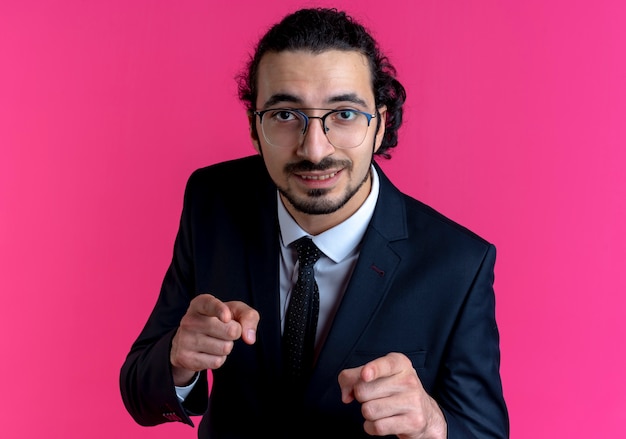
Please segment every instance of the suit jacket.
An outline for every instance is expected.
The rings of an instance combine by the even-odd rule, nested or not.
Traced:
[[[200,438],[312,437],[327,438],[366,438],[359,403],[342,404],[337,378],[341,369],[359,366],[390,352],[402,352],[410,358],[427,392],[440,404],[446,418],[449,438],[507,438],[509,427],[499,371],[500,355],[493,286],[495,249],[492,244],[395,188],[376,163],[380,179],[380,197],[363,240],[360,256],[318,360],[303,402],[283,396],[281,384],[282,365],[279,308],[279,234],[275,188],[259,155],[208,166],[193,173],[187,183],[179,230],[176,238],[172,260],[153,311],[121,368],[120,384],[124,405],[141,426],[178,420],[193,425],[190,415],[204,415],[197,431]],[[225,301],[240,300],[260,311],[257,341],[252,347],[238,340],[223,367],[213,371],[210,399],[206,370],[183,405],[178,402],[170,371],[169,354],[171,340],[191,300],[200,293],[210,293]]]

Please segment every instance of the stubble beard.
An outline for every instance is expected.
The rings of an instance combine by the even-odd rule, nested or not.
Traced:
[[[369,179],[371,171],[371,167],[369,167],[363,178],[357,185],[351,188],[349,186],[346,191],[340,199],[336,200],[329,199],[325,196],[330,192],[328,189],[313,189],[307,192],[306,197],[296,197],[284,188],[278,187],[279,193],[299,212],[309,215],[324,215],[334,213],[343,207],[359,190]],[[330,163],[323,161],[319,164],[315,165],[308,163],[306,165],[301,163],[287,167],[286,171],[291,172],[296,168],[300,170],[310,170],[314,167],[319,170],[323,170],[330,167]],[[344,171],[350,172],[352,169],[352,163],[347,164],[343,163],[344,167]]]

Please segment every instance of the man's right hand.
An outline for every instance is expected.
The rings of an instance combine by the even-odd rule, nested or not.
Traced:
[[[192,300],[173,339],[170,355],[175,386],[186,386],[191,382],[196,372],[208,369],[216,369],[222,366],[234,345],[234,341],[240,338],[247,344],[253,344],[256,340],[256,330],[260,317],[258,312],[246,304],[238,301],[223,302],[209,294],[200,294]]]

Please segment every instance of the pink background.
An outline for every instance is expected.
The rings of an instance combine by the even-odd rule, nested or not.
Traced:
[[[30,1],[3,1],[0,5],[0,270],[2,293],[0,312],[1,361],[0,436],[6,438],[62,437],[67,438],[195,438],[196,431],[179,423],[146,429],[135,425],[123,407],[117,385],[119,367],[153,305],[170,258],[187,177],[196,167],[252,153],[243,108],[236,98],[235,78],[253,44],[266,27],[297,6],[333,3],[184,0]],[[502,341],[502,371],[513,439],[626,437],[626,368],[624,362],[626,266],[626,8],[623,1],[541,0],[431,0],[413,1],[347,0],[340,3],[370,27],[397,67],[408,92],[406,121],[394,159],[382,164],[399,187],[493,241],[499,250],[496,272],[497,311]]]

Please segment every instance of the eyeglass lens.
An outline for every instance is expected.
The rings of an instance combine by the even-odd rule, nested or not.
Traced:
[[[359,146],[365,138],[369,124],[368,118],[365,114],[351,110],[334,110],[322,116],[308,116],[298,111],[278,109],[264,113],[261,123],[264,136],[267,142],[275,146],[284,147],[295,147],[301,144],[308,129],[314,129],[310,125],[315,125],[314,120],[319,119],[329,143],[338,148],[351,148]]]

